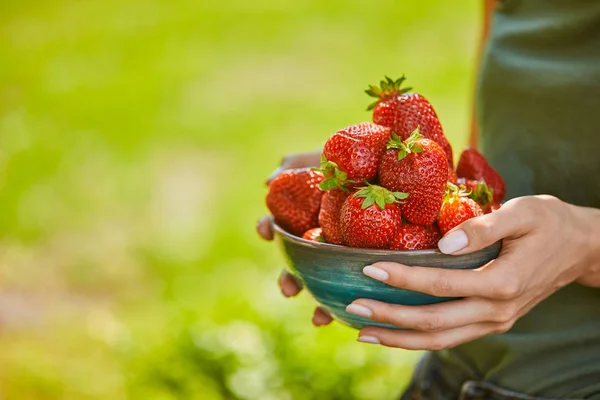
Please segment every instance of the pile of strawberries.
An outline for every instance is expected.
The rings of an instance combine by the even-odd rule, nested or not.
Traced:
[[[370,86],[366,93],[378,99],[368,108],[373,110],[373,122],[363,122],[337,131],[325,142],[320,168],[286,170],[270,183],[266,203],[278,225],[292,234],[311,240],[354,247],[412,250],[435,248],[439,239],[452,228],[469,219],[498,209],[505,195],[505,182],[476,149],[468,149],[463,152],[455,171],[451,146],[445,136],[435,110],[426,98],[403,87],[404,77],[397,80],[387,78],[378,86]]]

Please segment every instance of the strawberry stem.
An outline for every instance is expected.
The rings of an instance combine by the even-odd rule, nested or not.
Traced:
[[[319,168],[312,168],[312,170],[322,172],[325,178],[319,185],[320,190],[325,191],[335,188],[341,188],[343,191],[348,192],[347,185],[355,182],[347,179],[347,174],[338,168],[337,164],[333,162],[326,159],[324,155],[321,155],[321,162]]]
[[[471,192],[467,191],[465,186],[463,185],[458,186],[450,182],[447,182],[447,187],[444,199],[444,203],[451,203],[460,197],[465,197],[469,196]]]
[[[382,210],[384,210],[387,204],[393,204],[408,197],[410,193],[398,192],[393,192],[383,187],[367,183],[367,186],[359,188],[359,189],[354,195],[355,197],[364,198],[361,208],[365,209],[375,204]]]
[[[423,152],[423,147],[419,144],[415,142],[420,139],[424,137],[420,133],[420,127],[418,126],[405,141],[402,141],[400,137],[392,131],[392,137],[387,145],[387,149],[398,149],[398,160],[401,160],[411,153],[416,153]]]
[[[401,88],[402,84],[407,78],[403,75],[396,80],[394,80],[387,76],[381,81],[379,86],[373,85],[369,85],[369,88],[365,91],[369,96],[378,98],[376,99],[378,100],[368,106],[367,110],[372,110],[380,101],[409,92],[412,88],[411,87]]]

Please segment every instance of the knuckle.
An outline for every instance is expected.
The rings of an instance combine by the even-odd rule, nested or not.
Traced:
[[[430,315],[418,322],[416,325],[417,330],[422,331],[426,331],[430,332],[437,331],[444,329],[444,324],[440,317],[436,315]]]
[[[446,275],[440,274],[434,281],[431,290],[433,295],[439,297],[444,296],[451,292],[452,288],[451,282]]]
[[[506,300],[512,299],[518,297],[522,293],[522,289],[520,281],[514,276],[507,276],[498,281],[492,292],[492,296],[499,299]]]
[[[473,234],[468,236],[474,240],[480,241],[484,240],[493,236],[493,225],[490,219],[491,214],[487,214],[480,217],[469,220],[467,228]]]
[[[492,329],[491,334],[501,334],[509,331],[512,327],[514,323],[513,321],[508,321],[500,323],[499,323],[495,325]]]
[[[514,319],[518,312],[518,306],[514,303],[503,304],[496,312],[495,315],[495,321],[501,323],[506,323]]]

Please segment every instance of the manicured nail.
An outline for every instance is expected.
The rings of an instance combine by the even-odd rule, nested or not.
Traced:
[[[372,316],[372,311],[369,309],[363,306],[356,304],[351,304],[346,307],[346,311],[349,313],[364,317],[369,318]]]
[[[376,337],[370,336],[359,336],[358,341],[363,343],[376,344],[380,344],[380,342]]]
[[[381,281],[386,281],[389,279],[389,275],[387,271],[384,270],[371,265],[370,265],[363,268],[363,273],[368,276],[374,279]]]
[[[458,230],[449,234],[441,239],[438,243],[438,247],[441,252],[447,254],[451,254],[456,252],[464,248],[468,245],[468,238],[466,234],[463,230]]]

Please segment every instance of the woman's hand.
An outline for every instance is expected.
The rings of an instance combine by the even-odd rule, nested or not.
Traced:
[[[306,153],[287,156],[283,159],[281,164],[270,176],[267,181],[267,184],[284,170],[293,168],[314,167],[319,165],[320,157],[320,153]],[[302,288],[300,283],[293,278],[294,277],[284,270],[279,279],[279,284],[282,294],[286,297],[294,297],[300,292]],[[267,216],[260,219],[256,228],[259,235],[266,240],[273,240],[273,233],[270,222],[270,217]],[[329,324],[332,319],[326,312],[319,308],[316,308],[313,316],[312,321],[315,326],[320,326]]]
[[[400,348],[437,350],[451,347],[484,336],[508,331],[518,319],[540,302],[563,286],[576,281],[589,286],[600,286],[600,210],[573,206],[550,196],[528,196],[511,200],[497,211],[465,222],[452,230],[438,244],[443,253],[458,255],[474,252],[503,239],[503,247],[497,259],[476,270],[455,270],[406,266],[394,263],[382,262],[364,268],[362,272],[371,277],[393,286],[438,296],[463,297],[458,300],[426,306],[406,306],[389,304],[367,299],[358,299],[347,307],[347,311],[377,321],[412,329],[410,332],[371,327],[362,329],[358,341]]]

